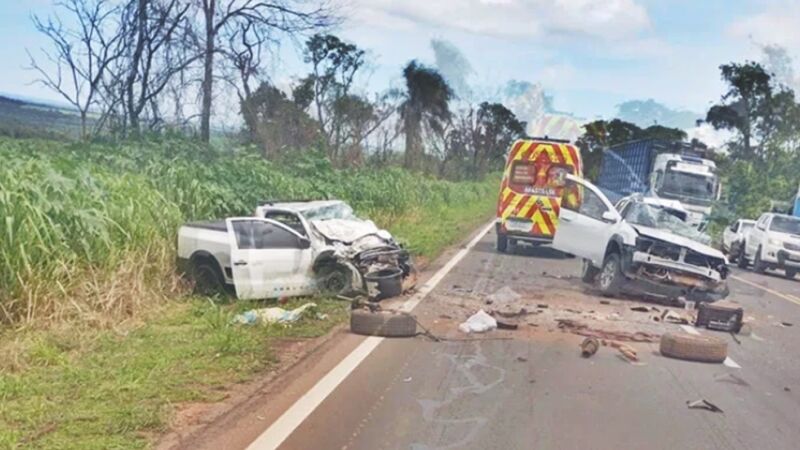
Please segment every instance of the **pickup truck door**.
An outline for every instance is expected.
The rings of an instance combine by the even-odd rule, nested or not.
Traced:
[[[552,245],[556,249],[592,261],[595,266],[601,266],[608,242],[615,229],[615,225],[621,220],[621,216],[600,190],[590,183],[580,178],[569,175],[564,189],[565,197],[561,204],[559,222]],[[572,196],[569,200],[568,195]]]
[[[311,281],[307,275],[312,257],[309,240],[281,223],[267,219],[248,217],[246,218],[231,218],[226,220],[230,243],[231,264],[233,279],[237,297],[241,299],[258,299],[307,294],[313,287]]]
[[[739,220],[730,226],[725,228],[723,232],[723,239],[722,246],[724,251],[729,251],[732,243],[735,239],[740,224]]]

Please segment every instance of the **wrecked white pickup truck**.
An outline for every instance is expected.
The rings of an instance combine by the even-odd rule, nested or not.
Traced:
[[[573,185],[567,191],[580,193],[578,203],[562,202],[558,227],[553,243],[553,248],[583,258],[582,279],[588,283],[596,283],[605,295],[616,295],[621,292],[640,294],[670,300],[683,299],[691,301],[714,301],[726,297],[728,293],[726,278],[728,274],[727,262],[723,254],[703,243],[707,237],[681,220],[679,211],[673,211],[667,206],[638,195],[622,199],[616,209],[598,188],[583,179],[568,174],[567,183]]]
[[[358,218],[346,203],[336,200],[325,201],[271,202],[257,208],[255,217],[236,217],[218,221],[189,223],[181,227],[178,234],[178,269],[192,278],[199,293],[209,294],[223,290],[233,291],[239,299],[259,299],[311,295],[323,292],[344,295],[369,292],[372,298],[377,299],[400,295],[404,280],[414,272],[408,252],[400,246],[386,230],[378,229],[373,222]]]

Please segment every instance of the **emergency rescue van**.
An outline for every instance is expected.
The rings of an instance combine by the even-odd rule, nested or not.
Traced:
[[[560,208],[563,201],[579,202],[579,192],[564,192],[567,174],[582,176],[582,165],[578,149],[568,141],[535,138],[515,141],[508,155],[501,184],[497,207],[496,233],[497,237],[497,249],[502,252],[506,251],[510,240],[513,245],[519,240],[534,244],[545,244],[551,242],[558,226]]]

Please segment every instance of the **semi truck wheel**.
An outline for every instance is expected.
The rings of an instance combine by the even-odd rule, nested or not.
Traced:
[[[785,275],[786,278],[790,279],[794,279],[797,273],[797,270],[795,269],[786,268],[784,271]]]

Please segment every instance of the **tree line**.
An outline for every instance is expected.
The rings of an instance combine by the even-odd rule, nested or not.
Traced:
[[[712,219],[724,223],[739,217],[756,218],[776,202],[791,200],[797,191],[800,183],[800,108],[793,89],[782,80],[794,80],[791,61],[785,53],[781,52],[780,64],[769,68],[758,62],[730,63],[719,66],[720,74],[727,87],[719,101],[710,107],[698,124],[707,123],[717,130],[727,130],[732,134],[722,150],[709,155],[716,160],[723,179],[723,199],[715,206]],[[662,139],[670,141],[685,141],[688,135],[683,130],[655,125],[645,128],[619,119],[594,121],[584,125],[584,132],[576,141],[582,152],[586,176],[592,179],[598,177],[603,152],[607,147],[633,140],[646,139]],[[769,46],[768,56],[780,50]],[[693,144],[698,147],[705,147],[704,143],[694,140]]]
[[[373,162],[381,164],[395,162],[409,169],[455,179],[477,176],[502,167],[504,155],[513,140],[524,135],[525,126],[508,108],[497,102],[471,103],[459,100],[443,76],[436,70],[412,59],[401,71],[405,87],[367,95],[356,82],[369,63],[367,51],[330,33],[331,28],[343,21],[339,12],[326,0],[60,0],[55,15],[33,18],[34,27],[48,39],[49,45],[38,53],[30,52],[30,65],[38,75],[38,81],[68,102],[80,115],[82,140],[105,134],[128,139],[170,130],[187,133],[206,143],[212,138],[214,110],[228,94],[237,100],[242,124],[242,139],[256,146],[265,158],[274,159],[306,148],[322,149],[334,164],[345,167]],[[296,78],[289,86],[277,86],[269,77],[272,59],[286,43],[299,43],[309,72]],[[401,156],[393,149],[405,148]]]

